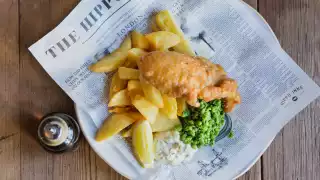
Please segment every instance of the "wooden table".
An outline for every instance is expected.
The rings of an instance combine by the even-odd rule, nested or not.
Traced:
[[[60,111],[73,114],[73,103],[46,73],[26,49],[53,28],[67,15],[78,2],[77,0],[0,0],[0,84],[1,111],[0,120],[0,179],[20,180],[43,180],[47,179],[58,180],[104,179],[113,180],[125,179],[99,158],[84,139],[81,140],[80,147],[76,152],[59,155],[53,155],[43,150],[35,140],[33,136],[35,129],[35,116],[55,111]],[[267,180],[320,180],[320,103],[318,99],[296,116],[278,135],[272,144],[257,163],[244,175],[238,179]],[[245,0],[259,11],[270,24],[279,39],[282,46],[302,68],[311,77],[320,85],[320,0]]]

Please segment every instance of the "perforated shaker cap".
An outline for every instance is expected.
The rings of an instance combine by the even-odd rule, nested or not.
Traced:
[[[75,150],[77,148],[80,135],[80,129],[78,124],[74,118],[67,114],[63,113],[52,113],[43,117],[38,127],[37,133],[40,144],[47,150],[51,152],[58,153]]]

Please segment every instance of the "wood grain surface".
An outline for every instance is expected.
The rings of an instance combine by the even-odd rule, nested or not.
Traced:
[[[19,78],[20,74],[19,69],[19,23],[18,2],[15,0],[0,1],[0,84],[1,82],[0,91],[0,107],[1,107],[0,124],[0,179],[19,179],[20,177],[20,131],[19,92]]]
[[[126,179],[117,173],[95,154],[83,137],[79,148],[76,152],[59,155],[50,154],[43,150],[36,141],[34,137],[37,121],[36,119],[46,113],[58,111],[74,114],[72,101],[53,81],[26,49],[32,44],[43,36],[58,24],[75,6],[80,0],[0,0],[0,84],[0,106],[2,112],[0,116],[0,180],[92,180],[122,180]],[[271,145],[258,162],[245,174],[239,180],[320,180],[320,103],[318,99],[300,113],[280,132]],[[320,0],[246,0],[246,2],[256,9],[262,14],[273,29],[283,47],[302,69],[320,85]]]
[[[301,112],[288,124],[284,128],[278,135],[272,144],[262,157],[263,175],[264,179],[282,179],[313,180],[320,179],[320,103],[318,99]],[[266,19],[275,32],[283,48],[310,77],[314,79],[317,84],[320,84],[320,6],[320,0],[260,0],[259,7],[260,12]]]

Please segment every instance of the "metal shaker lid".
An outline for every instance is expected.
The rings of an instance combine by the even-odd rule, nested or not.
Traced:
[[[79,139],[80,133],[80,129],[78,123],[69,115],[62,113],[52,113],[43,117],[38,127],[38,138],[40,143],[46,150],[57,153],[62,152],[73,150],[77,145],[77,143]]]

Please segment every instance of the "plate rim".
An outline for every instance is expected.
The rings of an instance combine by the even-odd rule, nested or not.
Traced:
[[[97,155],[106,163],[118,173],[128,179],[131,179],[126,173],[118,168],[117,168],[111,163],[103,157],[103,155],[98,151],[96,146],[92,144],[91,140],[89,140],[87,133],[84,129],[83,126],[84,125],[81,119],[80,117],[79,119],[79,110],[81,110],[75,103],[74,105],[75,113],[79,123],[79,125],[84,136],[86,140]],[[238,178],[247,172],[260,158],[270,145],[273,141],[275,137],[273,137],[265,147],[249,164],[236,175],[231,179],[235,179]],[[264,16],[260,15],[258,11],[252,7],[247,3],[242,0],[241,1],[241,2],[258,15],[268,28],[274,39],[280,46],[280,43],[271,27],[263,17]]]
[[[97,150],[97,147],[92,144],[91,140],[89,140],[89,136],[85,130],[84,132],[83,124],[82,124],[78,114],[79,114],[79,110],[81,110],[82,109],[78,108],[76,104],[74,104],[75,114],[76,112],[76,117],[77,117],[80,128],[83,135],[90,146],[99,157],[113,169],[122,176],[123,176],[128,179],[132,179],[130,177],[118,168],[117,168],[111,164],[108,160],[106,160],[102,154]]]

